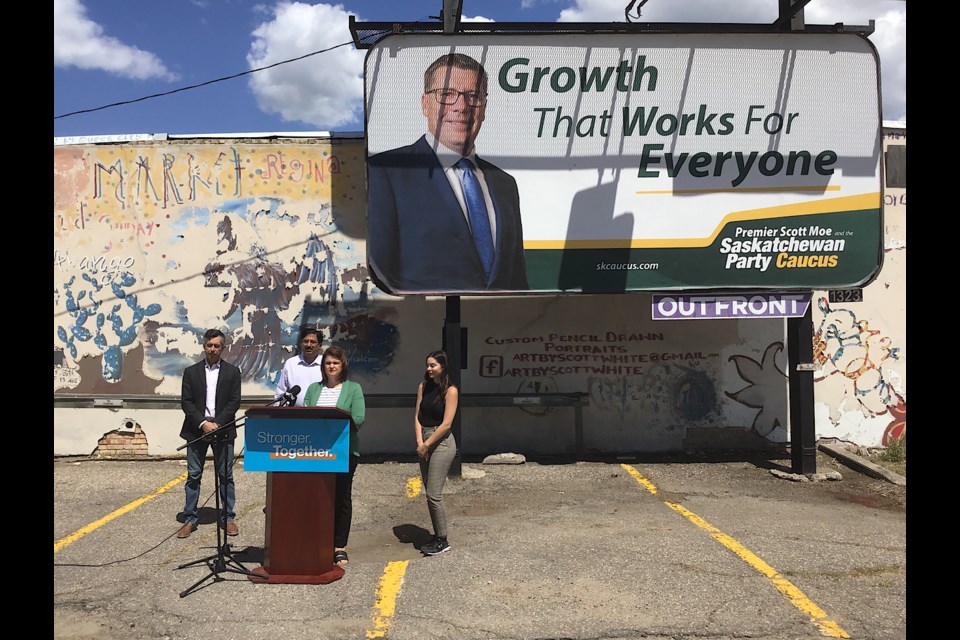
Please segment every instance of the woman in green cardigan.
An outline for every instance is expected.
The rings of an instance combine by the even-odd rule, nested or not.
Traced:
[[[338,566],[345,567],[348,563],[348,556],[346,550],[352,519],[352,483],[359,459],[358,431],[365,421],[365,401],[362,389],[358,383],[348,380],[348,360],[345,351],[336,345],[325,349],[322,359],[322,381],[308,386],[304,400],[304,406],[335,407],[351,414],[349,472],[336,474],[336,482],[334,512],[334,561]]]

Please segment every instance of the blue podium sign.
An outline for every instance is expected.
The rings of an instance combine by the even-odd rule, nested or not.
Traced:
[[[279,408],[258,408],[249,410],[244,424],[245,437],[244,470],[251,471],[272,472],[276,471],[341,473],[349,471],[349,459],[350,415],[337,409],[306,407],[283,407]]]

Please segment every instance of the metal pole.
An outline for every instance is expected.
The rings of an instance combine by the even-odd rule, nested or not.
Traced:
[[[814,403],[814,383],[812,302],[802,318],[789,318],[787,322],[789,395],[789,416],[792,472],[806,475],[816,473],[816,444]]]
[[[792,472],[805,475],[816,473],[816,445],[813,376],[813,346],[812,301],[803,318],[788,318],[787,323],[787,336],[789,391],[789,416]],[[779,16],[776,23],[783,31],[803,31],[805,27],[804,8],[811,0],[778,0]]]
[[[446,314],[443,331],[443,348],[448,357],[448,373],[452,384],[456,385],[462,395],[463,391],[461,385],[462,347],[460,320],[460,296],[446,296]],[[462,12],[462,0],[443,0],[443,13],[444,33],[454,33],[458,31]],[[462,474],[461,467],[462,458],[461,421],[460,416],[462,412],[459,408],[454,417],[452,425],[452,432],[457,445],[457,451],[449,472],[448,477],[460,478]]]
[[[805,29],[804,8],[811,0],[779,0],[778,4],[779,16],[776,24],[785,31],[802,31]]]
[[[446,296],[446,314],[443,330],[443,348],[448,358],[448,372],[451,384],[456,385],[462,395],[461,379],[462,353],[463,346],[461,333],[460,316],[460,296]],[[461,477],[462,473],[461,466],[462,459],[461,418],[462,408],[459,408],[454,417],[452,425],[452,433],[457,445],[457,452],[447,477]]]
[[[462,11],[462,0],[443,0],[443,7],[442,12],[444,29],[444,33],[454,33],[458,31],[460,23]]]

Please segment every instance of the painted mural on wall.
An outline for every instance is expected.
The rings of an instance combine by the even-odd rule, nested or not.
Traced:
[[[478,320],[474,308],[465,309],[464,317],[470,316],[469,369],[464,372],[464,382],[472,389],[502,393],[585,392],[589,403],[584,410],[585,438],[589,449],[667,451],[687,448],[688,433],[699,430],[738,431],[737,445],[758,446],[786,441],[786,383],[782,363],[761,373],[766,378],[738,374],[737,360],[752,358],[760,362],[767,344],[783,339],[781,323],[768,320],[748,322],[703,320],[687,321],[653,321],[650,316],[651,298],[645,295],[626,296],[565,296],[535,303],[515,298],[511,305]],[[561,425],[570,419],[569,409],[522,408]],[[492,307],[497,301],[484,301],[483,308]],[[751,392],[736,393],[752,385]]]
[[[760,360],[744,354],[731,355],[729,359],[735,366],[737,373],[747,385],[735,392],[726,392],[727,396],[740,403],[757,411],[751,426],[754,431],[763,436],[769,436],[775,429],[787,427],[786,406],[781,402],[770,402],[778,398],[787,376],[776,359],[784,353],[784,343],[776,342],[767,346]]]
[[[597,325],[588,333],[544,333],[511,338],[485,336],[482,349],[491,350],[478,358],[477,376],[488,379],[517,380],[517,392],[548,392],[561,390],[556,378],[574,375],[578,379],[583,379],[592,405],[621,419],[660,413],[662,409],[670,408],[676,411],[679,420],[696,422],[716,411],[716,390],[718,353],[686,350],[665,340],[664,331],[617,331]],[[504,350],[503,345],[515,345]]]
[[[885,244],[882,268],[877,278],[863,289],[863,300],[859,302],[829,302],[826,292],[818,292],[813,312],[814,332],[814,359],[819,368],[815,375],[815,392],[817,408],[816,430],[818,437],[832,437],[866,446],[887,446],[891,439],[906,438],[906,236],[905,129],[889,128],[884,131],[883,143],[888,163],[884,199]],[[893,153],[901,154],[902,166],[895,166]]]
[[[426,352],[439,347],[444,301],[386,296],[372,285],[366,270],[365,176],[362,139],[300,141],[257,140],[142,142],[54,147],[54,394],[179,397],[182,368],[201,359],[201,335],[216,326],[229,335],[225,358],[242,367],[244,396],[272,394],[283,361],[293,354],[301,326],[317,326],[349,352],[351,374],[360,377],[369,393],[414,393]],[[463,300],[463,319],[470,328],[468,358],[462,381],[470,393],[516,393],[585,392],[590,400],[583,415],[587,445],[608,450],[683,450],[688,432],[706,429],[738,430],[771,443],[787,440],[786,366],[782,320],[651,321],[649,295],[630,296],[540,296]],[[881,277],[867,288],[864,304],[819,304],[814,310],[818,363],[816,390],[818,436],[839,437],[870,446],[905,432],[905,342],[898,310],[890,311],[889,299],[903,289],[905,190],[892,193],[899,219],[887,204],[887,250]],[[488,409],[464,412],[464,426],[479,443],[486,433],[504,429],[519,439],[551,425],[566,429],[568,409],[520,405],[491,425]],[[364,427],[370,452],[405,451],[410,416],[402,411]],[[71,419],[72,428],[90,429],[93,444],[108,428]],[[149,439],[157,430],[147,419],[140,424]]]
[[[842,407],[844,411],[858,411],[865,417],[878,417],[885,421],[880,439],[884,446],[891,440],[906,437],[906,404],[904,392],[898,388],[898,373],[894,367],[900,357],[900,348],[893,345],[890,337],[870,328],[869,321],[858,318],[856,313],[848,308],[833,308],[825,296],[818,300],[817,306],[822,316],[814,337],[815,346],[814,359],[821,367],[818,382],[825,386],[828,380],[839,380],[847,400]]]
[[[201,357],[200,336],[209,327],[221,328],[229,337],[224,357],[242,368],[245,394],[270,393],[303,325],[319,326],[350,350],[355,369],[377,371],[389,363],[397,341],[396,329],[367,309],[368,283],[364,242],[338,222],[363,220],[365,203],[362,144],[325,142],[314,144],[138,144],[55,148],[54,351],[55,393],[104,393],[179,395],[181,369]]]

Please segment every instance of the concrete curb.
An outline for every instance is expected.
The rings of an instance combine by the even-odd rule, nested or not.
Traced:
[[[848,451],[846,445],[835,443],[818,443],[818,449],[833,457],[854,470],[872,477],[883,479],[900,486],[906,486],[906,478],[885,468],[875,464],[853,452]]]

